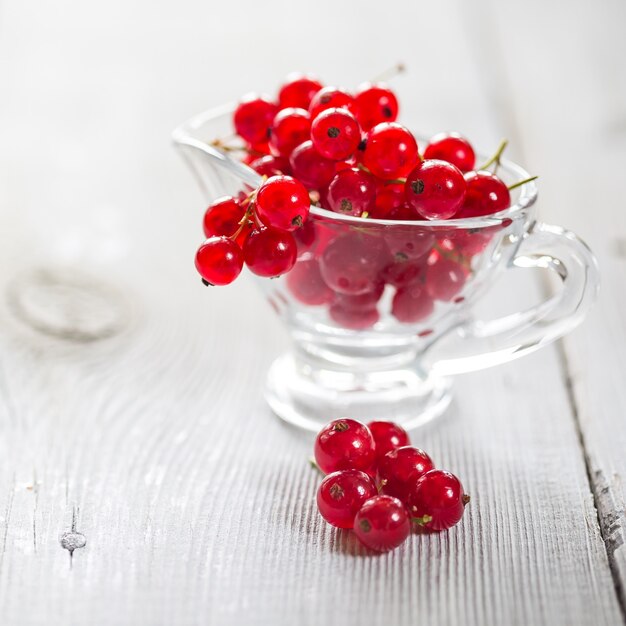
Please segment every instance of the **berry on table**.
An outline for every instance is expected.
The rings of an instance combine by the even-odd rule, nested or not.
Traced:
[[[314,120],[321,112],[331,108],[344,108],[354,113],[354,97],[346,91],[336,87],[328,86],[323,88],[314,95],[309,106],[309,113]]]
[[[464,493],[463,487],[459,479],[449,472],[441,470],[431,470],[419,478],[410,491],[407,504],[412,518],[421,526],[427,529],[437,531],[446,530],[459,522],[463,515],[464,509],[469,501],[469,496]]]
[[[346,159],[352,155],[357,148],[361,140],[361,133],[358,122],[352,113],[342,108],[331,108],[324,111],[315,117],[311,125],[311,139],[318,152],[324,157],[337,161]]]
[[[237,232],[240,226],[240,223],[245,213],[245,208],[242,207],[236,199],[230,196],[226,196],[218,199],[209,206],[206,211],[203,220],[203,228],[206,239],[215,236],[224,236],[229,237]]]
[[[272,278],[286,273],[294,266],[297,254],[297,245],[292,233],[272,228],[264,228],[260,230],[251,231],[243,246],[243,256],[247,267],[255,274],[259,276]]]
[[[382,486],[383,493],[397,498],[406,503],[407,499],[417,480],[428,471],[434,468],[433,460],[422,450],[411,446],[405,446],[389,451],[378,461],[378,480]]]
[[[376,196],[376,184],[372,176],[358,169],[352,168],[342,170],[335,175],[328,186],[327,201],[329,208],[334,211],[345,215],[360,216],[371,208]]]
[[[364,166],[373,174],[382,179],[389,180],[404,177],[415,168],[420,159],[416,140],[408,129],[397,123],[382,123],[373,127],[366,135],[364,152],[362,157]]]
[[[324,478],[317,491],[317,504],[319,512],[326,521],[335,527],[348,529],[353,528],[355,517],[365,502],[377,494],[376,488],[372,480],[365,472],[354,469],[332,472]]]
[[[384,85],[366,83],[360,86],[355,96],[355,102],[354,107],[357,119],[363,130],[367,131],[378,124],[384,122],[392,122],[396,120],[398,115],[398,102],[396,97],[392,91]]]
[[[450,218],[461,208],[464,200],[467,186],[463,175],[459,169],[450,163],[439,160],[424,160],[408,176],[405,187],[406,201],[411,206],[424,218],[432,220],[442,220]]]
[[[462,172],[467,172],[474,169],[475,163],[475,153],[471,145],[468,140],[458,133],[454,132],[440,133],[431,138],[424,151],[424,159],[436,159],[445,161],[454,165]]]
[[[310,201],[308,192],[302,183],[290,176],[274,176],[265,181],[259,189],[255,199],[256,210],[259,218],[266,226],[288,231],[292,231],[303,225],[309,213]]]
[[[391,450],[406,446],[410,444],[408,433],[399,425],[392,422],[384,421],[372,421],[367,424],[374,439],[376,447],[376,454],[379,459]]]
[[[202,278],[209,284],[222,286],[232,283],[241,272],[243,265],[243,254],[237,243],[224,236],[210,238],[198,249],[195,259],[195,265]]]
[[[332,421],[321,429],[316,438],[314,448],[315,459],[317,464],[324,473],[329,473],[341,470],[353,469],[367,471],[372,467],[375,459],[375,443],[371,433],[365,424],[349,418],[341,418]]]
[[[280,88],[278,96],[279,104],[281,109],[291,107],[308,109],[312,99],[317,92],[322,88],[322,84],[316,79],[310,76],[298,75],[291,75],[285,84]]]
[[[382,552],[394,549],[403,543],[410,534],[410,519],[405,507],[401,501],[396,498],[385,495],[377,495],[365,502],[356,515],[354,521],[354,531],[359,540],[367,547],[373,550]]]
[[[269,145],[280,155],[288,158],[293,150],[299,145],[310,138],[310,130],[311,122],[309,114],[307,110],[300,108],[285,108],[278,112],[272,122],[269,137]]]
[[[237,133],[244,139],[251,144],[258,144],[267,141],[269,134],[269,129],[278,110],[277,105],[270,101],[269,98],[255,94],[249,94],[241,100],[236,109],[233,118],[234,126]]]

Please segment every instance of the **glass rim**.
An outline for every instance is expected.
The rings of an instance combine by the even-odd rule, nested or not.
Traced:
[[[443,227],[457,229],[468,229],[492,226],[506,219],[513,219],[526,209],[533,205],[537,198],[538,192],[536,181],[525,182],[519,189],[519,195],[516,201],[502,211],[484,216],[439,220],[397,220],[373,218],[366,218],[344,215],[311,204],[310,214],[328,221],[353,225],[396,227]],[[204,125],[221,117],[233,114],[236,103],[230,103],[209,109],[192,117],[175,129],[171,136],[176,146],[186,146],[196,148],[217,161],[230,172],[255,188],[262,183],[263,177],[244,163],[231,157],[228,153],[197,137],[197,133]],[[530,177],[529,173],[519,165],[507,159],[500,159],[501,168],[519,180],[524,180]],[[425,141],[424,136],[416,135],[418,140]],[[483,155],[477,154],[478,157],[487,158]]]

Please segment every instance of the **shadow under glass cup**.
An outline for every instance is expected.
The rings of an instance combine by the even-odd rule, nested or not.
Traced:
[[[450,403],[450,375],[494,366],[529,353],[570,331],[581,322],[594,300],[600,282],[595,257],[579,238],[562,228],[537,222],[533,211],[538,189],[532,181],[515,190],[510,209],[490,216],[458,220],[432,221],[404,221],[355,218],[312,206],[308,221],[295,234],[298,245],[298,260],[290,273],[276,279],[255,278],[268,302],[285,323],[291,339],[291,350],[274,361],[267,378],[266,398],[273,411],[283,419],[304,429],[317,430],[331,419],[344,415],[363,420],[391,420],[411,429],[440,415]],[[254,171],[210,143],[231,134],[232,105],[196,116],[174,131],[174,140],[209,201],[257,188],[263,179]],[[561,280],[561,290],[550,299],[534,307],[485,323],[475,320],[474,306],[500,273],[514,267],[551,269]],[[520,166],[503,160],[498,173],[507,185],[529,177]]]

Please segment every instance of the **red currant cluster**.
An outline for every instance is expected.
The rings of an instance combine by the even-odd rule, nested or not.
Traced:
[[[243,152],[243,160],[265,178],[259,189],[215,201],[206,211],[203,228],[207,239],[196,255],[196,266],[206,284],[223,285],[234,281],[245,263],[253,273],[269,278],[288,273],[286,285],[296,300],[311,306],[327,305],[330,318],[341,327],[358,330],[369,328],[379,320],[377,304],[388,284],[395,290],[390,313],[401,323],[418,323],[430,316],[437,301],[462,301],[459,295],[471,270],[470,259],[484,250],[498,227],[468,228],[427,227],[428,221],[478,217],[499,212],[510,206],[509,188],[496,174],[485,169],[494,163],[496,171],[504,145],[481,169],[475,170],[475,153],[470,143],[458,133],[442,133],[433,137],[420,154],[415,136],[397,121],[399,100],[387,85],[366,83],[353,92],[323,84],[312,78],[298,75],[281,86],[276,100],[253,94],[241,100],[233,115],[234,129],[246,145],[233,147],[216,140],[215,145],[225,150]],[[327,225],[328,220],[307,220],[310,204],[351,217],[422,222],[424,227],[364,229]],[[512,221],[503,219],[503,227]]]
[[[429,531],[439,531],[447,529],[459,522],[469,499],[457,477],[446,471],[435,469],[431,458],[423,451],[411,445],[406,431],[394,423],[375,421],[366,425],[353,419],[344,418],[331,421],[317,435],[314,451],[316,464],[326,475],[317,491],[317,504],[322,517],[330,524],[339,528],[352,529],[365,546],[378,551],[390,550],[400,545],[409,535],[412,522]]]

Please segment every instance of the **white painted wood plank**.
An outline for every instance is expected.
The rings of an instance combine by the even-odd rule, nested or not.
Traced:
[[[572,392],[603,534],[621,599],[622,609],[626,611],[626,483],[626,390],[624,386],[624,370],[626,363],[626,284],[623,276],[626,266],[626,217],[623,184],[626,161],[626,75],[622,60],[626,55],[626,46],[622,33],[626,17],[626,8],[622,2],[612,1],[592,6],[582,2],[574,4],[529,2],[514,23],[494,4],[493,10],[498,18],[502,67],[511,90],[519,151],[541,176],[541,195],[546,217],[584,234],[599,259],[602,276],[601,296],[587,323],[563,342],[564,371]],[[540,64],[524,44],[526,34],[531,31],[542,41],[558,30],[558,47],[553,54],[543,54]]]
[[[259,395],[267,366],[286,343],[280,327],[247,281],[217,292],[199,288],[190,263],[198,231],[199,197],[166,141],[170,129],[190,113],[236,96],[252,85],[262,89],[293,68],[313,65],[323,74],[347,82],[401,57],[415,70],[398,84],[408,121],[429,131],[453,125],[494,144],[502,127],[493,122],[455,5],[389,6],[389,17],[366,21],[346,35],[355,11],[326,1],[301,23],[313,42],[328,31],[327,46],[302,46],[302,31],[282,28],[272,15],[278,3],[250,6],[243,21],[241,5],[222,6],[219,25],[209,6],[110,2],[99,10],[68,0],[63,10],[4,0],[0,60],[0,88],[9,96],[1,101],[0,281],[0,623],[15,624],[380,624],[616,624],[621,620],[575,427],[554,348],[507,367],[458,379],[456,404],[446,420],[419,435],[418,441],[439,462],[462,476],[474,499],[467,517],[455,531],[434,537],[415,537],[393,554],[375,557],[361,550],[350,535],[322,524],[312,503],[317,479],[306,463],[311,441],[274,420]],[[79,269],[92,279],[93,291],[108,283],[118,290],[124,332],[100,343],[58,341],[19,323],[6,301],[6,288],[41,267]],[[70,557],[58,539],[73,526],[88,542]],[[538,296],[528,282],[504,295],[511,302]],[[282,7],[289,19],[299,16],[297,7]],[[266,49],[268,38],[289,55]],[[74,321],[85,322],[84,309],[74,309]],[[52,292],[63,312],[63,292]],[[463,108],[454,96],[464,93]]]

